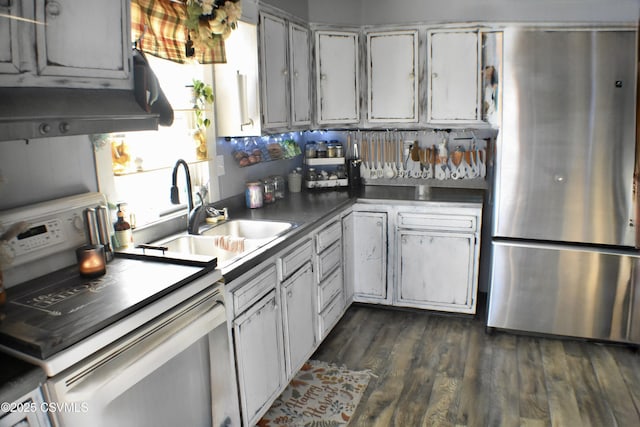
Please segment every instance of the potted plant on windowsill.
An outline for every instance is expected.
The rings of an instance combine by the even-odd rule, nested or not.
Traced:
[[[206,117],[206,113],[207,105],[211,105],[214,100],[213,90],[211,86],[197,79],[193,79],[193,108],[195,116],[195,128],[193,133],[193,137],[196,142],[196,156],[198,160],[206,160],[208,155],[206,136],[206,129],[211,124],[210,119]]]

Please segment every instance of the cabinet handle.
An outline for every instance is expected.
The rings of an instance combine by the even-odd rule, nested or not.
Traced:
[[[60,15],[61,11],[61,5],[56,1],[48,1],[46,5],[46,14],[52,17],[56,17]]]

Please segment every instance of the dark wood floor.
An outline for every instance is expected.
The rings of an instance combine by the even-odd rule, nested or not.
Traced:
[[[579,341],[532,337],[497,332],[486,335],[482,316],[465,318],[437,315],[416,311],[404,311],[359,305],[353,305],[319,348],[312,358],[342,365],[354,370],[371,370],[374,374],[349,426],[592,426],[640,426],[640,354],[629,347]]]

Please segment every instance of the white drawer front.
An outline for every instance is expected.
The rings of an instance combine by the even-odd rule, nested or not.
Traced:
[[[322,282],[342,261],[342,246],[339,241],[318,256],[318,282]]]
[[[445,214],[422,214],[400,213],[398,216],[398,226],[402,228],[422,228],[436,230],[460,231],[458,230],[476,231],[477,218],[471,215]]]
[[[324,339],[325,337],[333,327],[337,323],[341,316],[344,308],[344,302],[342,292],[336,296],[326,309],[322,312],[320,316],[319,329],[321,339]]]
[[[297,246],[282,257],[280,259],[281,272],[280,273],[280,279],[284,280],[298,269],[306,262],[312,258],[313,251],[312,246],[312,241],[309,239]]]
[[[233,301],[234,313],[236,316],[240,314],[266,294],[271,290],[275,288],[277,282],[276,269],[275,265],[270,265],[269,267],[263,270],[247,283],[237,290],[233,292]]]
[[[341,222],[339,220],[332,223],[323,229],[317,234],[316,239],[316,252],[319,254],[335,242],[341,238],[342,230]]]
[[[321,313],[331,300],[342,290],[343,286],[343,281],[342,268],[338,268],[332,273],[329,276],[324,282],[320,283],[318,290],[318,311]]]

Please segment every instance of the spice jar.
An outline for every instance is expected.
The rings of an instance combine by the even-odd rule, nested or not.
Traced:
[[[245,198],[246,206],[251,209],[260,208],[263,206],[263,186],[261,182],[257,181],[246,182]]]
[[[305,157],[308,158],[316,158],[317,154],[316,153],[316,145],[314,142],[310,142],[305,145]]]
[[[339,158],[344,157],[344,152],[342,144],[336,141],[335,146],[336,151],[336,155],[335,157]]]
[[[276,199],[283,199],[285,196],[285,181],[283,177],[281,176],[273,176],[272,178],[274,186],[275,195]]]
[[[269,178],[265,178],[263,182],[264,187],[263,200],[265,204],[270,204],[275,202],[276,201],[275,192],[275,188],[273,180]]]
[[[327,145],[326,141],[318,141],[316,145],[316,157],[319,158],[325,158],[328,156],[327,149]]]
[[[329,144],[327,147],[327,157],[332,158],[338,157],[336,155],[337,152],[335,144]]]
[[[307,172],[306,180],[309,181],[315,181],[317,180],[317,176],[315,168],[309,168]]]

